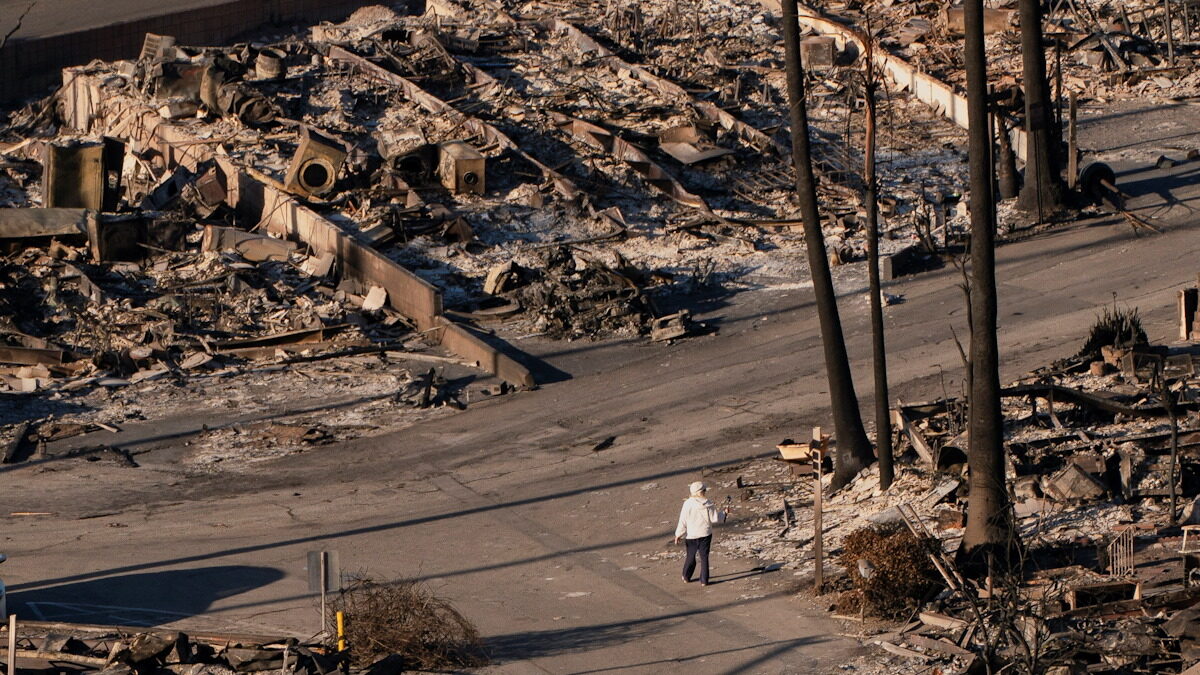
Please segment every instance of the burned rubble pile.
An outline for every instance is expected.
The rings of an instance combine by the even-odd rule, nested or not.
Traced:
[[[1200,16],[1194,3],[1182,2],[1092,0],[1050,3],[1043,32],[1053,49],[1047,63],[1052,80],[1079,94],[1099,98],[1137,97],[1163,100],[1196,96],[1200,91],[1200,75],[1195,71]],[[892,0],[827,0],[810,4],[826,12],[852,20],[858,25],[878,32],[886,49],[941,79],[962,86],[964,72],[961,53],[953,41],[963,34],[963,9],[938,2],[896,2]],[[1020,85],[1021,61],[1017,2],[993,3],[985,11],[989,71],[999,91],[1014,89]]]
[[[213,634],[191,635],[176,631],[143,632],[135,628],[26,621],[18,624],[15,640],[17,658],[28,666],[34,662],[46,663],[55,672],[88,672],[109,675],[141,675],[171,673],[175,675],[231,675],[235,673],[289,672],[319,675],[343,671],[346,656],[319,644],[301,644],[295,638],[277,639],[269,637]],[[0,632],[8,634],[6,625]]]
[[[515,16],[499,8],[432,3],[425,17],[399,16],[380,7],[361,11],[344,26],[321,26],[277,44],[203,50],[149,43],[140,61],[94,65],[91,75],[104,78],[104,97],[146,103],[195,137],[189,143],[231,157],[271,184],[286,187],[347,231],[442,289],[450,309],[472,310],[491,301],[481,286],[489,268],[515,259],[527,267],[537,265],[536,246],[557,241],[618,251],[635,265],[681,278],[706,261],[716,261],[720,276],[756,272],[768,278],[802,274],[795,263],[763,251],[801,247],[792,196],[779,57],[774,52],[774,27],[742,5],[707,10],[731,15],[720,54],[751,61],[744,69],[732,61],[705,68],[705,81],[734,80],[703,96],[618,55],[598,60],[591,55],[605,49],[580,28],[532,5]],[[839,134],[825,133],[822,188],[833,210],[830,237],[835,260],[849,262],[863,257],[856,192],[841,184],[856,177],[858,161]],[[884,199],[894,218],[888,227],[899,248],[914,239],[913,220],[928,219],[922,195],[915,193]],[[822,100],[845,99],[847,85],[830,69],[816,77]],[[128,177],[131,183],[159,180],[163,171],[140,161],[131,168],[154,174]],[[962,175],[943,176],[944,193],[957,193]],[[749,31],[732,21],[746,14],[757,18]],[[30,204],[37,194],[29,193],[9,203]],[[714,103],[737,108],[741,120]],[[603,35],[605,25],[580,24]],[[308,153],[304,171],[293,160]],[[683,44],[676,63],[688,62]],[[909,171],[922,163],[907,158]]]
[[[883,662],[875,655],[846,667],[861,672],[973,672],[986,660],[1025,672],[1070,673],[1194,672],[1200,658],[1196,619],[1200,610],[1200,451],[1200,407],[1196,395],[1198,354],[1191,348],[1148,345],[1130,340],[1122,347],[1090,345],[1078,356],[1040,370],[1003,390],[1009,488],[1023,566],[1018,581],[965,579],[954,563],[966,522],[966,405],[956,398],[894,408],[893,427],[902,458],[895,482],[886,493],[879,489],[877,467],[869,468],[847,487],[826,498],[822,512],[830,610],[850,623],[857,636],[886,650]],[[737,477],[724,483],[756,513],[748,531],[726,537],[717,544],[735,555],[782,562],[800,578],[814,575],[812,474],[784,461],[766,460],[735,469]],[[895,626],[859,623],[862,614],[900,621]]]
[[[686,20],[663,5],[594,14],[545,5],[436,1],[415,17],[381,6],[362,8],[345,22],[231,47],[190,47],[149,33],[138,59],[68,68],[57,94],[0,117],[0,331],[0,394],[20,395],[42,421],[114,426],[166,406],[227,403],[236,392],[213,381],[247,374],[289,389],[351,393],[343,372],[402,365],[393,378],[368,376],[362,393],[380,397],[436,379],[434,395],[396,398],[452,404],[535,384],[528,370],[483,341],[482,333],[569,339],[644,336],[665,342],[699,332],[687,312],[665,313],[656,298],[721,284],[757,287],[796,283],[807,277],[790,165],[785,91],[776,20],[755,4],[704,2],[702,23]],[[912,125],[889,125],[880,155],[887,170],[881,201],[886,233],[883,250],[899,260],[924,260],[964,232],[962,132],[918,102],[898,94],[886,108]],[[859,150],[845,130],[854,112],[856,58],[824,39],[809,45],[815,146],[831,261],[843,264],[863,259],[863,213],[858,196]],[[10,425],[5,436],[10,459],[45,441],[45,435]],[[464,392],[473,364],[502,383]],[[702,31],[712,46],[697,56],[695,36]],[[79,414],[55,417],[61,402]]]

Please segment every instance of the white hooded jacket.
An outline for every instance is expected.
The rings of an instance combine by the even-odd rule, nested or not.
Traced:
[[[697,539],[711,535],[713,523],[723,523],[726,518],[726,512],[717,510],[714,502],[702,496],[692,496],[684,501],[675,534],[676,538],[682,536],[687,539]]]

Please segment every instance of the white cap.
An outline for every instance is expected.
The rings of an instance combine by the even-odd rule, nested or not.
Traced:
[[[697,494],[706,490],[708,488],[703,482],[697,481],[693,482],[689,485],[690,493],[693,494]]]

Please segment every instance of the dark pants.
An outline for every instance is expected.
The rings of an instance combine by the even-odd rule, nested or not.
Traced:
[[[696,558],[699,557],[700,567],[700,584],[707,584],[709,580],[709,553],[712,535],[694,539],[685,539],[686,549],[686,555],[683,570],[683,576],[685,580],[690,581],[696,565]]]

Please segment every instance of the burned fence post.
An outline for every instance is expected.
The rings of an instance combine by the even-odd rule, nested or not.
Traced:
[[[1163,0],[1164,15],[1163,20],[1168,47],[1169,63],[1173,69],[1176,65],[1176,47],[1173,32],[1173,18],[1170,0]]]
[[[320,592],[321,632],[327,635],[327,595],[329,591],[341,591],[342,583],[338,552],[334,550],[309,551],[306,557],[309,592]]]
[[[1068,187],[1073,190],[1078,186],[1078,151],[1077,128],[1077,115],[1078,107],[1077,94],[1075,90],[1071,90],[1069,94],[1069,107],[1068,150],[1066,178]]]
[[[1189,341],[1193,339],[1196,314],[1200,298],[1200,287],[1181,289],[1178,293],[1179,333],[1179,339],[1183,341]]]
[[[815,470],[814,474],[815,478],[813,503],[814,517],[814,531],[813,548],[815,564],[814,571],[814,594],[821,595],[823,588],[823,489],[822,485],[823,469],[823,461],[826,450],[826,445],[829,439],[821,434],[821,427],[814,427],[812,431],[812,454]]]
[[[17,652],[16,648],[17,642],[17,615],[14,613],[9,616],[8,626],[7,663],[7,673],[14,675],[17,673],[16,666],[16,660]]]

